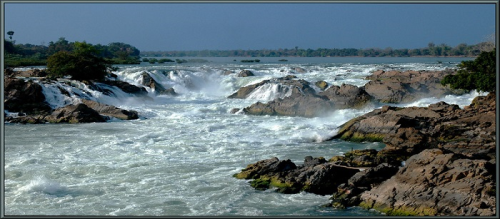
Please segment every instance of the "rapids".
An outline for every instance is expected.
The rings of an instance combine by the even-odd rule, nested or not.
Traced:
[[[112,92],[99,92],[75,81],[61,81],[48,84],[40,82],[49,104],[54,108],[78,102],[83,98],[105,103],[125,109],[138,111],[140,119],[125,121],[114,119],[104,123],[72,124],[5,124],[5,215],[23,215],[184,216],[368,216],[379,216],[379,213],[355,207],[343,210],[322,207],[330,197],[302,192],[298,194],[282,194],[271,191],[256,191],[244,180],[238,180],[232,177],[247,165],[274,156],[301,164],[305,156],[330,158],[353,149],[383,149],[382,143],[356,143],[323,140],[335,134],[337,127],[348,120],[382,106],[373,106],[358,110],[350,109],[332,111],[324,117],[306,118],[296,117],[258,116],[230,113],[231,109],[246,107],[258,101],[267,101],[288,96],[291,88],[278,85],[271,85],[259,88],[246,99],[227,99],[230,95],[241,87],[268,79],[286,76],[296,67],[304,68],[307,73],[296,73],[297,78],[313,83],[321,79],[333,85],[350,84],[362,86],[368,81],[363,78],[380,69],[415,70],[439,70],[455,67],[462,59],[438,58],[289,58],[287,63],[277,62],[278,58],[262,58],[260,63],[239,63],[230,58],[206,58],[211,62],[203,63],[121,65],[115,73],[119,79],[141,87],[141,72],[146,72],[166,88],[174,88],[178,96],[161,95],[155,96],[153,90],[147,88],[150,99],[145,100],[125,93],[115,87],[103,84],[97,86]],[[440,99],[431,96],[406,106],[423,106],[443,100],[463,107],[482,93],[472,92],[461,96],[450,95]],[[253,77],[236,77],[237,73],[245,68],[255,73]],[[225,75],[228,70],[235,73]]]

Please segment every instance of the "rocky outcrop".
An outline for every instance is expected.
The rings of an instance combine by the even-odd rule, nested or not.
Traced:
[[[24,71],[14,71],[13,69],[9,68],[8,68],[4,70],[4,76],[11,77],[26,77],[24,78],[33,77],[43,77],[47,76],[47,72],[45,70],[41,69],[31,69]]]
[[[5,110],[12,112],[8,114],[4,113],[6,122],[13,123],[28,123],[37,124],[50,122],[51,123],[75,123],[98,122],[104,122],[112,117],[125,120],[138,119],[138,113],[135,111],[129,111],[112,106],[85,99],[81,99],[82,103],[72,105],[68,105],[57,109],[52,109],[46,101],[42,86],[38,83],[46,83],[46,79],[41,78],[40,82],[37,82],[23,78],[4,77],[5,97],[4,102]],[[28,72],[30,77],[40,76],[42,71],[35,69],[23,72],[12,71],[4,70],[10,75],[18,75],[15,77],[21,77]],[[109,81],[109,83],[115,83],[123,85],[122,87],[129,87],[131,91],[141,94],[141,89],[125,82],[121,83],[117,81]],[[93,83],[87,81],[86,84],[92,89],[96,89],[103,92],[108,95],[112,94],[111,90],[104,90]],[[62,95],[69,95],[69,93],[61,88]]]
[[[102,83],[112,86],[115,86],[119,88],[123,91],[127,93],[132,94],[136,96],[147,96],[148,92],[147,91],[144,87],[139,87],[123,81],[103,81]]]
[[[335,109],[355,108],[362,107],[370,102],[371,98],[363,89],[351,85],[331,86],[325,91],[318,94],[311,86],[315,86],[304,80],[294,80],[295,77],[290,75],[286,77],[262,81],[262,82],[243,87],[236,92],[229,96],[229,98],[245,98],[261,86],[272,83],[293,88],[292,89],[291,95],[286,97],[273,100],[266,103],[258,102],[250,106],[243,109],[243,112],[247,114],[258,115],[300,116],[308,117],[321,116]]]
[[[240,77],[245,77],[254,76],[253,72],[249,70],[243,70],[239,72],[237,76]]]
[[[340,86],[331,86],[323,92],[319,93],[320,96],[325,96],[331,101],[335,103],[335,109],[358,108],[363,107],[373,99],[364,89],[353,85],[343,84]]]
[[[367,78],[370,82],[361,87],[343,84],[340,86],[331,86],[327,89],[319,93],[302,91],[285,98],[273,100],[267,103],[256,103],[244,109],[244,113],[258,115],[269,115],[302,116],[309,117],[320,116],[327,112],[337,109],[356,108],[361,108],[372,102],[391,103],[405,103],[412,102],[425,97],[440,97],[457,92],[441,85],[440,80],[445,76],[456,72],[453,70],[446,70],[442,71],[377,71]],[[256,84],[244,87],[229,97],[231,98],[244,98],[261,85],[270,82],[267,80]],[[314,84],[322,90],[328,86],[325,81],[320,81]],[[384,118],[380,121],[389,121],[394,125],[399,122],[393,118],[386,119]],[[301,84],[310,88],[312,85],[302,80]],[[381,140],[381,136],[364,136],[366,137]],[[385,124],[388,128],[392,124]]]
[[[47,122],[54,123],[79,123],[102,122],[107,121],[96,111],[81,102],[80,104],[70,105],[63,107],[57,109],[49,115],[44,118]]]
[[[440,215],[459,216],[492,216],[496,214],[495,186],[495,163],[480,159],[464,159],[460,155],[439,149],[428,149],[409,158],[406,162],[406,166],[401,168],[394,176],[368,191],[362,193],[360,206],[367,208],[373,208],[390,215],[427,215],[436,216]]]
[[[259,87],[264,85],[267,84],[280,84],[286,86],[293,86],[297,87],[307,93],[314,93],[314,89],[310,88],[308,82],[304,80],[292,80],[297,77],[290,75],[284,77],[271,79],[262,81],[258,83],[249,85],[242,87],[237,91],[228,97],[229,98],[234,98],[243,99],[247,97]]]
[[[351,206],[359,205],[361,202],[360,194],[371,189],[376,186],[393,176],[400,168],[399,166],[390,165],[386,163],[382,163],[375,167],[368,168],[367,170],[359,172],[354,175],[345,183],[341,184],[337,187],[337,191],[334,192],[331,198],[331,203],[325,206],[337,208],[345,208]]]
[[[147,72],[143,72],[141,75],[142,83],[142,85],[149,87],[153,89],[156,95],[177,95],[177,94],[173,88],[171,88],[167,89],[151,77]]]
[[[412,102],[425,97],[440,97],[455,92],[450,89],[441,85],[440,81],[447,75],[455,73],[455,70],[448,70],[441,71],[403,71],[405,72],[397,71],[387,71],[380,70],[375,72],[370,76],[365,79],[372,80],[363,86],[367,93],[374,97],[378,101],[382,103],[405,103]]]
[[[274,188],[279,192],[284,193],[296,193],[303,191],[324,195],[332,194],[336,187],[341,184],[347,182],[348,179],[359,171],[358,169],[340,166],[332,163],[327,163],[324,158],[313,158],[307,155],[303,165],[298,166],[289,160],[280,160],[276,157],[269,159],[260,161],[249,165],[239,173],[233,176],[240,179],[253,179],[250,183],[252,187],[260,190],[264,190]]]
[[[338,136],[351,132],[353,136],[360,136],[364,134],[381,134],[386,147],[377,153],[375,159],[375,164],[386,162],[396,166],[402,161],[406,164],[391,177],[379,184],[365,187],[354,184],[341,185],[333,196],[330,206],[339,207],[358,205],[367,208],[373,208],[391,215],[435,215],[490,216],[496,214],[495,185],[496,164],[495,94],[491,93],[484,97],[476,97],[470,105],[461,109],[455,105],[451,105],[441,102],[424,107],[396,108],[388,107],[370,112],[345,124],[342,131]],[[338,163],[349,160],[347,155],[345,158],[335,157],[330,160]],[[384,118],[389,118],[387,123],[394,122],[387,126],[381,125]]]
[[[42,91],[42,87],[38,84],[34,82],[30,81],[25,81],[24,79],[20,79],[5,77],[4,80],[4,109],[13,112],[18,112],[31,115],[32,114],[36,114],[47,113],[51,111],[50,107],[45,101],[45,97]]]
[[[138,114],[136,111],[130,110],[126,110],[118,108],[117,107],[89,100],[82,99],[82,103],[94,110],[101,115],[109,117],[112,117],[124,120],[128,120],[139,119]]]

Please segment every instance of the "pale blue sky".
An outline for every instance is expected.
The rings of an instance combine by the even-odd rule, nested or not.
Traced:
[[[230,4],[214,3],[201,4],[145,3],[137,3],[92,3],[77,4],[73,3],[59,4],[5,3],[5,33],[11,30],[15,32],[13,38],[17,43],[46,44],[64,37],[69,41],[84,41],[94,44],[107,44],[113,42],[122,42],[130,44],[142,51],[196,50],[211,49],[271,49],[300,47],[305,49],[330,48],[424,48],[430,42],[455,46],[461,43],[474,44],[484,41],[488,35],[495,33],[495,4],[390,4],[288,3],[275,4],[265,3],[234,3]]]

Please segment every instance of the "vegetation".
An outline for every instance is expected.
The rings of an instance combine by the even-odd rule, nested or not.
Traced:
[[[73,51],[59,51],[47,58],[47,68],[48,76],[54,78],[69,76],[75,80],[103,80],[108,73],[112,70],[111,62],[99,56],[99,51],[93,46],[85,42],[75,42],[73,45]]]
[[[404,57],[427,56],[441,56],[445,57],[452,56],[459,56],[474,57],[479,55],[483,51],[489,51],[494,47],[494,43],[490,42],[484,42],[474,45],[468,45],[463,43],[453,47],[443,44],[437,45],[431,42],[425,48],[409,49],[394,49],[389,47],[384,49],[376,48],[359,49],[353,48],[348,48],[340,49],[336,48],[330,49],[325,48],[311,49],[302,49],[297,47],[290,49],[283,49],[271,50],[267,49],[257,50],[209,50],[187,51],[159,51],[141,52],[141,55],[151,57],[347,57],[351,56],[362,57]]]
[[[496,88],[496,49],[491,50],[493,51],[487,52],[481,52],[479,56],[475,60],[469,61],[463,61],[458,65],[459,69],[456,75],[447,75],[441,82],[442,85],[447,85],[449,84],[452,89],[463,89],[468,91],[476,89],[479,91],[495,92]]]
[[[5,59],[4,60],[7,67],[25,66],[34,65],[47,65],[47,58],[61,51],[72,52],[75,48],[75,42],[69,42],[62,36],[58,41],[54,42],[51,41],[48,46],[43,45],[21,44],[17,44],[13,41],[4,40],[5,51],[4,54]],[[140,62],[139,56],[140,52],[138,49],[130,45],[123,43],[116,42],[105,45],[98,44],[94,46],[97,51],[96,55],[105,59],[114,64],[139,64]],[[13,31],[11,35],[8,33],[12,38]]]

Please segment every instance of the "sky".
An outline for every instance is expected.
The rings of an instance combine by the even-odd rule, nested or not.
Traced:
[[[335,48],[394,48],[424,48],[431,42],[437,45],[443,43],[453,46],[463,43],[471,45],[485,41],[488,36],[495,33],[495,4],[369,4],[337,3],[215,3],[142,3],[29,3],[7,2],[4,6],[4,33],[14,31],[13,39],[16,43],[26,44],[45,45],[62,37],[69,41],[84,41],[88,43],[106,45],[113,42],[121,42],[129,44],[142,51],[209,50],[304,48],[302,49]]]

